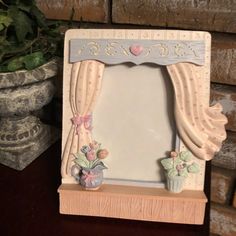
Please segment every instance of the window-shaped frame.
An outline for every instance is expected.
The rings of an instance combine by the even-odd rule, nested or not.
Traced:
[[[195,159],[200,165],[201,170],[199,175],[189,178],[185,185],[185,189],[203,190],[204,183],[205,161],[212,159],[215,152],[217,152],[226,136],[224,126],[227,121],[224,115],[221,114],[222,108],[219,104],[209,107],[210,65],[210,50],[211,38],[209,33],[204,32],[200,32],[165,30],[70,30],[66,32],[65,45],[63,92],[63,125],[62,148],[62,162],[61,171],[63,184],[66,189],[77,183],[71,173],[71,169],[73,164],[73,154],[78,152],[82,146],[92,141],[91,134],[91,127],[92,113],[97,99],[102,88],[102,76],[105,64],[118,64],[126,62],[131,62],[135,64],[141,64],[147,62],[158,64],[166,67],[170,76],[174,89],[175,104],[174,108],[175,118],[179,138],[178,147],[178,151],[189,150],[193,153]],[[68,214],[71,212],[66,210],[60,210]],[[92,214],[86,213],[80,214],[101,215],[97,213]],[[115,187],[109,186],[109,188],[117,189]],[[63,186],[60,192],[62,198],[62,194]],[[142,191],[140,187],[140,195],[142,195]],[[122,218],[133,218],[125,216]],[[158,218],[157,220],[164,221],[169,220],[162,220]],[[111,217],[118,217],[112,214]],[[176,222],[175,219],[169,222]]]

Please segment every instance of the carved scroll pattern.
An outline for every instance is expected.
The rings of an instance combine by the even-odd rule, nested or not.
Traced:
[[[104,68],[104,64],[93,60],[89,60],[81,62],[77,62],[73,64],[71,72],[70,89],[69,99],[72,112],[74,117],[83,117],[87,116],[91,114],[94,108],[94,106],[99,95],[101,90],[101,86],[102,76]],[[77,153],[83,145],[90,143],[92,140],[92,134],[90,129],[87,129],[85,125],[81,124],[78,131],[76,126],[72,122],[70,130],[67,139],[62,157],[62,161],[61,172],[63,178],[70,177],[71,175],[70,171],[73,163],[73,153]]]
[[[167,66],[167,69],[170,75],[174,87],[175,95],[175,118],[178,131],[181,138],[190,151],[197,157],[204,160],[211,160],[213,157],[215,152],[219,151],[223,140],[226,138],[226,134],[224,126],[227,122],[227,118],[222,114],[221,115],[222,109],[220,103],[210,107],[204,102],[204,98],[201,78],[197,77],[198,66],[188,63],[180,63]]]
[[[70,63],[91,59],[97,60],[103,62],[107,64],[118,64],[126,62],[131,62],[135,64],[140,64],[149,62],[161,65],[170,65],[176,63],[189,61],[198,65],[204,65],[205,47],[204,41],[200,40],[196,41],[187,40],[189,41],[173,40],[140,40],[118,39],[114,40],[102,39],[70,39],[70,52],[69,59]]]

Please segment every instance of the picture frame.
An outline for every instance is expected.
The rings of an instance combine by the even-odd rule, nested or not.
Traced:
[[[63,123],[62,146],[62,163],[61,167],[62,183],[59,189],[60,201],[60,210],[62,214],[84,215],[190,224],[202,224],[204,219],[205,207],[207,199],[203,191],[204,185],[205,163],[213,158],[215,152],[219,151],[222,142],[226,137],[224,125],[228,121],[222,113],[222,108],[220,104],[209,107],[210,65],[210,55],[211,37],[209,33],[197,31],[163,30],[119,30],[77,29],[67,31],[65,38],[63,84]],[[105,178],[102,187],[94,191],[85,191],[78,183],[77,177],[81,170],[75,169],[79,173],[74,174],[76,157],[81,156],[83,152],[83,147],[87,147],[94,142],[92,128],[93,124],[94,135],[100,137],[102,144],[109,146],[109,161],[108,178]],[[174,113],[173,118],[176,125],[176,131],[173,127],[170,135],[165,138],[166,132],[159,132],[156,123],[165,128],[167,118],[157,119],[158,115],[166,112],[155,111],[155,107],[148,104],[149,99],[155,105],[163,95],[159,97],[154,96],[162,91],[155,78],[157,70],[164,81],[169,79],[174,87],[167,86],[167,90],[171,90],[174,100],[168,103],[169,110]],[[183,165],[176,165],[177,173],[181,169],[190,170],[189,178],[185,178],[183,190],[167,191],[163,182],[164,170],[170,171],[165,162],[178,159],[184,161]],[[124,106],[118,111],[119,103],[126,104],[130,96],[128,92],[135,87],[134,95],[140,90],[145,91],[135,105],[130,103],[125,113]],[[166,154],[173,151],[164,163],[164,157],[155,154],[151,147],[160,150],[162,146],[157,148],[160,140],[167,141],[163,148],[170,146],[172,150],[161,150]],[[148,137],[146,125],[152,123],[151,130],[156,134],[161,134],[158,141]],[[145,169],[140,160],[144,154],[153,158]],[[147,71],[153,71],[153,79],[142,78],[146,74],[152,75]],[[134,134],[137,129],[135,142],[131,139],[132,135],[126,139],[128,133]],[[144,113],[142,120],[138,119],[136,127],[134,123],[134,117],[140,117]],[[191,165],[186,165],[188,158],[187,154],[191,153]],[[112,125],[116,120],[120,127],[116,129]],[[145,137],[142,149],[140,139],[141,135]],[[123,147],[132,141],[132,149]],[[142,107],[136,108],[143,100],[147,101]],[[174,135],[176,139],[173,148],[173,140],[167,140]],[[138,150],[135,154],[135,159],[131,158],[133,150]],[[133,164],[137,171],[128,171]],[[121,129],[125,131],[122,136],[117,135]],[[159,174],[159,183],[155,185],[155,179]],[[99,94],[102,99],[97,109],[95,104],[99,103]],[[98,149],[104,153],[108,154],[107,149]],[[125,69],[124,75],[115,76]],[[132,114],[126,117],[131,106]],[[124,96],[123,87],[128,87]],[[159,170],[158,175],[154,168],[158,169],[159,164]],[[130,85],[126,84],[125,80],[129,80]],[[120,81],[119,88],[115,81]],[[163,108],[165,101],[159,106]],[[140,127],[144,127],[143,135]],[[112,101],[112,97],[119,98]],[[110,115],[105,114],[108,109]],[[108,72],[103,72],[109,67]],[[85,171],[88,178],[89,172]]]

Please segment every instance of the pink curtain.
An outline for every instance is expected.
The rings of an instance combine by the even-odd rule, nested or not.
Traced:
[[[204,91],[202,87],[202,76],[199,78],[197,66],[191,63],[179,63],[167,66],[174,88],[175,94],[175,118],[179,134],[184,143],[195,156],[204,160],[209,160],[213,158],[214,153],[219,150],[222,142],[226,137],[224,125],[228,122],[223,114],[221,114],[222,108],[220,104],[210,107],[206,101]],[[87,61],[77,62],[73,64],[71,72],[70,91],[70,104],[73,115],[71,118],[71,127],[66,142],[62,159],[61,173],[63,178],[71,177],[70,169],[73,164],[73,154],[77,153],[83,145],[88,145],[92,140],[92,113],[97,99],[100,93],[104,64],[94,60],[85,60]]]
[[[208,106],[209,101],[207,100],[204,91],[209,88],[204,88],[203,76],[199,75],[199,67],[191,63],[179,63],[177,64],[169,65],[167,68],[171,78],[175,93],[175,118],[178,131],[181,138],[190,151],[197,157],[204,160],[208,160],[212,159],[215,153],[220,149],[222,141],[226,138],[226,134],[224,126],[227,122],[227,118],[222,114],[222,108],[220,104],[217,104],[211,107]]]
[[[85,60],[87,61],[77,62],[73,64],[71,72],[70,91],[70,103],[71,109],[73,113],[73,117],[71,117],[71,126],[62,157],[62,161],[61,172],[63,178],[71,177],[70,169],[73,164],[73,154],[77,153],[83,145],[88,145],[92,140],[92,113],[97,99],[100,93],[101,89],[101,85],[103,72],[104,68],[104,64],[94,60]]]

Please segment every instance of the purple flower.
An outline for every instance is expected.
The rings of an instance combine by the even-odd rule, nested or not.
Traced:
[[[86,154],[87,153],[92,149],[88,146],[82,146],[82,148],[80,149],[82,153]]]

